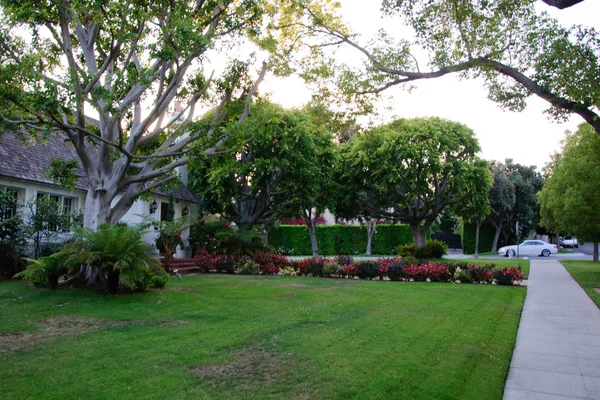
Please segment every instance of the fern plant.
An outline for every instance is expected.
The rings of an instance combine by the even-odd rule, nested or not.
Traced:
[[[25,260],[31,263],[26,269],[13,276],[16,278],[28,279],[39,284],[47,283],[51,289],[57,289],[60,276],[69,272],[69,267],[67,261],[69,255],[66,251],[55,253],[49,256],[46,256],[35,259],[25,258]]]
[[[137,286],[136,280],[146,280],[146,274],[161,270],[159,259],[152,253],[153,247],[144,241],[143,235],[147,225],[139,225],[129,226],[122,224],[113,225],[103,224],[95,231],[91,229],[81,228],[76,231],[74,241],[65,246],[70,255],[67,262],[72,265],[87,265],[98,268],[109,291],[113,293],[117,291],[121,277],[131,286]]]

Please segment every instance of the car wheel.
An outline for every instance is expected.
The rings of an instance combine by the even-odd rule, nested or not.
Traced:
[[[516,253],[515,252],[514,250],[510,249],[506,252],[506,255],[509,257],[514,257]]]
[[[579,248],[579,245],[577,244],[573,247],[578,248]]]
[[[550,250],[546,249],[545,248],[542,252],[542,256],[545,257],[549,257],[551,253]]]

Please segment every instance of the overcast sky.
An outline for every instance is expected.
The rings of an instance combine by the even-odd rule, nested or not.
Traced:
[[[398,88],[390,89],[387,94],[392,97],[384,101],[393,108],[387,116],[412,117],[437,116],[461,122],[474,130],[482,148],[481,157],[488,159],[503,160],[509,157],[520,163],[542,167],[549,159],[549,155],[560,149],[560,143],[566,129],[574,130],[583,120],[577,116],[572,116],[568,122],[560,124],[549,120],[543,112],[548,107],[546,102],[534,96],[530,97],[526,110],[520,113],[504,111],[495,103],[487,99],[487,93],[481,80],[460,81],[455,75],[416,83],[417,89],[410,94]],[[404,28],[398,26],[397,20],[382,19],[379,11],[378,2],[359,0],[341,0],[344,20],[356,31],[364,37],[363,43],[381,27],[401,35],[405,35]],[[310,92],[298,79],[288,78],[284,81],[268,78],[260,89],[271,92],[273,100],[287,107],[300,106],[310,100]],[[561,12],[540,2],[539,8],[548,11],[565,25],[582,24],[600,28],[600,0],[588,0]],[[349,51],[342,56],[353,57],[354,53]]]

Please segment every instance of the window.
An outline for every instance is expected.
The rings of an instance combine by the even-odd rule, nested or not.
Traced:
[[[5,188],[3,191],[3,195],[6,196],[6,203],[0,206],[0,220],[5,220],[11,218],[17,214],[17,210],[18,190],[10,188]]]
[[[50,231],[70,231],[72,220],[70,213],[76,210],[76,198],[71,197],[41,192],[37,192],[37,199],[38,201],[36,206],[37,210],[40,214],[40,218],[43,218],[42,225]]]

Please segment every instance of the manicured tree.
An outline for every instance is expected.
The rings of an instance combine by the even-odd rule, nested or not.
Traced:
[[[502,229],[507,224],[511,214],[515,205],[515,194],[514,185],[506,175],[505,167],[503,163],[492,162],[490,167],[493,175],[493,184],[489,193],[489,200],[491,211],[488,220],[495,229],[495,233],[492,245],[492,252],[496,252],[498,247],[498,243]]]
[[[327,196],[319,164],[332,146],[331,137],[317,131],[306,113],[298,110],[290,111],[265,101],[259,101],[253,108],[253,115],[243,123],[232,126],[241,142],[237,151],[224,153],[214,157],[199,157],[191,162],[189,184],[203,200],[207,211],[221,214],[235,222],[241,232],[249,232],[256,224],[267,224],[281,217],[292,215],[301,216],[307,221],[309,230],[315,233],[313,211],[322,209]]]
[[[359,195],[357,191],[361,189],[353,186],[351,175],[344,170],[346,163],[338,162],[335,167],[333,179],[334,189],[332,192],[333,211],[337,217],[349,220],[356,219],[367,225],[367,243],[366,254],[371,254],[372,250],[372,239],[376,230],[377,218],[373,216],[377,214],[373,212],[363,204],[366,202],[373,202],[374,199],[368,200],[369,192],[363,192]],[[338,153],[343,154],[350,150],[350,144],[344,144],[338,147]]]
[[[248,63],[233,59],[224,74],[204,76],[203,66],[209,64],[210,50],[235,44],[247,38],[271,52],[290,43],[300,46],[302,41],[293,39],[311,36],[303,27],[311,24],[311,19],[296,15],[299,5],[292,1],[166,1],[97,0],[93,2],[60,0],[48,2],[1,0],[2,16],[0,35],[0,131],[27,133],[40,137],[49,134],[61,135],[74,146],[89,184],[84,210],[84,226],[93,229],[104,223],[117,223],[139,196],[177,178],[176,168],[189,163],[188,149],[193,142],[202,142],[204,154],[214,154],[222,150],[230,138],[221,134],[221,123],[227,120],[227,109],[233,98],[243,98],[247,106],[236,121],[241,122],[249,115],[249,104],[267,70],[267,63],[254,75]],[[214,106],[214,118],[200,129],[188,130],[199,105]],[[326,16],[332,5],[328,0],[316,4],[318,15]],[[153,143],[159,143],[149,155],[140,149]],[[299,24],[286,24],[287,18],[292,18]],[[286,60],[277,58],[277,65],[282,66]],[[276,30],[285,25],[284,31]]]
[[[600,188],[597,183],[600,179],[600,161],[596,155],[600,150],[600,138],[589,124],[581,124],[576,132],[568,134],[561,156],[553,160],[552,173],[547,180],[540,194],[542,225],[550,229],[558,229],[562,232],[576,236],[581,240],[592,242],[594,246],[593,259],[598,262],[598,242],[600,242],[600,216],[596,211],[597,205],[600,200]]]
[[[511,159],[507,159],[505,162],[507,176],[514,186],[515,194],[515,204],[509,218],[507,227],[511,230],[505,230],[506,234],[512,233],[517,221],[519,222],[520,236],[525,238],[533,228],[534,229],[537,223],[538,213],[538,206],[537,193],[543,188],[544,180],[536,166],[527,166],[515,163]]]
[[[475,258],[479,258],[479,247],[480,229],[482,224],[491,212],[489,197],[489,193],[493,184],[493,179],[491,173],[489,173],[486,179],[475,181],[472,193],[458,206],[457,211],[458,215],[462,216],[464,221],[470,222],[474,222],[476,225],[475,250]]]
[[[410,225],[416,249],[425,247],[427,232],[441,211],[448,207],[453,208],[457,207],[489,178],[487,163],[476,157],[479,145],[472,131],[464,125],[437,118],[419,119],[398,120],[353,138],[341,157],[341,169],[347,176],[347,181],[356,188],[357,196],[364,207],[378,217],[401,221]]]

